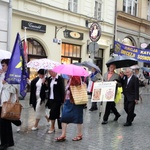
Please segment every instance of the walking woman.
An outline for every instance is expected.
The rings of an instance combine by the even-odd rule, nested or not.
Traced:
[[[142,94],[144,90],[145,84],[145,78],[142,72],[139,71],[139,68],[137,68],[133,70],[135,76],[138,77],[139,81],[139,96],[141,103],[142,101]]]
[[[31,85],[30,100],[30,105],[32,105],[35,111],[36,118],[34,126],[32,128],[33,131],[38,129],[38,124],[42,116],[45,116],[46,120],[49,121],[47,116],[46,115],[46,111],[45,113],[46,107],[45,107],[47,100],[46,101],[46,96],[45,92],[47,89],[47,85],[45,77],[46,71],[44,69],[40,69],[38,72],[38,77],[37,77],[31,81]]]
[[[78,124],[77,125],[77,136],[72,139],[73,141],[77,141],[82,140],[82,132],[83,116],[83,111],[84,105],[75,105],[74,102],[71,91],[70,90],[70,85],[76,86],[81,84],[81,78],[77,76],[70,77],[70,81],[69,79],[67,86],[66,87],[66,92],[65,101],[64,105],[61,119],[62,125],[62,132],[60,136],[61,137],[56,138],[57,143],[58,142],[62,142],[66,140],[66,136],[67,124],[72,123]]]
[[[11,96],[11,101],[14,102],[16,101],[16,96],[17,90],[15,86],[7,83],[4,79],[5,78],[5,74],[8,68],[9,60],[10,59],[3,59],[1,62],[2,67],[2,71],[0,75],[0,113],[1,115],[1,111],[3,102],[7,101]],[[0,118],[0,131],[1,141],[0,150],[4,150],[8,148],[9,147],[14,146],[14,142],[13,137],[12,127],[11,123],[16,124],[14,125],[19,126],[21,125],[21,121],[19,120],[14,120],[12,121]]]
[[[50,78],[48,80],[48,88],[49,94],[48,98],[49,98],[47,103],[47,107],[50,109],[50,113],[49,117],[50,123],[51,124],[49,129],[48,134],[50,134],[55,132],[55,120],[60,118],[60,108],[64,101],[65,92],[64,79],[59,75],[51,70],[49,70]]]

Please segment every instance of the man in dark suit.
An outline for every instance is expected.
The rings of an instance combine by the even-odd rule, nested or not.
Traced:
[[[125,122],[124,126],[131,126],[134,119],[136,115],[134,112],[136,102],[137,103],[138,103],[139,97],[139,83],[138,78],[134,75],[133,74],[132,70],[131,68],[127,68],[125,72],[126,76],[123,76],[121,73],[122,81],[123,88],[124,100],[124,107],[126,114],[127,112],[127,116],[126,123]]]

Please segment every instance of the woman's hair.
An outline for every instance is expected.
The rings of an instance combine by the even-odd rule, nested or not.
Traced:
[[[42,69],[39,69],[38,72],[38,74],[45,75],[46,74],[46,70]]]
[[[8,67],[9,61],[11,59],[3,59],[1,62],[1,64],[6,64]]]

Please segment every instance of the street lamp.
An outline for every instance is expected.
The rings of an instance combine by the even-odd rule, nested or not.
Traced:
[[[55,40],[57,37],[57,33],[58,33],[60,29],[64,28],[67,28],[67,25],[66,25],[59,27],[55,26]],[[66,30],[67,29],[65,29],[65,30]]]

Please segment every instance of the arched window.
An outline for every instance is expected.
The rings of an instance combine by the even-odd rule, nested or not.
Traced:
[[[130,46],[135,46],[134,41],[133,43],[133,39],[132,41],[129,37],[127,37],[122,40],[122,44]]]
[[[32,38],[27,38],[27,47],[28,53],[27,51],[28,55],[34,55],[42,57],[40,58],[46,57],[46,55],[45,51],[43,47],[39,42]]]
[[[47,57],[44,49],[42,45],[36,40],[32,38],[27,38],[27,50],[28,58],[28,62],[34,59],[46,58]],[[29,78],[30,80],[34,79],[37,75],[37,70],[33,68],[28,68],[29,74]],[[24,42],[24,41],[25,40],[21,41]]]

